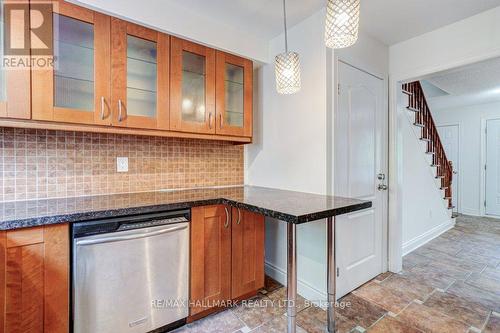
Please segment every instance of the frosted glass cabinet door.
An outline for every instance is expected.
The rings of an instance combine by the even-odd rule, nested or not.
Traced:
[[[253,66],[252,61],[219,51],[217,51],[217,67],[216,90],[217,134],[252,137],[252,116],[253,82]]]
[[[107,125],[111,125],[110,94],[110,17],[63,1],[59,1],[57,6],[53,7],[53,13],[51,19],[54,66],[32,71],[32,89],[33,101],[32,105],[33,119],[75,123]]]
[[[171,54],[172,61],[170,122],[172,130],[196,133],[215,134],[215,51],[209,48],[176,38],[172,37]]]
[[[169,104],[168,99],[169,83],[168,79],[169,71],[169,36],[113,17],[111,26],[112,42],[112,93],[113,125],[122,127],[154,129],[169,129]]]
[[[0,68],[0,117],[5,117],[23,119],[30,119],[31,115],[30,108],[30,67],[18,67],[9,69],[2,66]],[[5,15],[5,5],[6,1],[0,0],[0,58],[5,60],[9,64],[9,54],[6,54],[4,47],[4,41],[6,28]],[[17,22],[11,22],[11,28],[13,31],[13,35],[18,35],[24,31],[24,27]],[[16,10],[24,6],[26,11],[29,7],[29,0],[24,0],[25,6],[22,1],[16,1]]]

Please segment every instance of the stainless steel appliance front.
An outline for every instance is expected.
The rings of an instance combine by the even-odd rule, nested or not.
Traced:
[[[188,316],[189,226],[189,222],[185,222],[135,229],[126,227],[130,230],[99,234],[74,239],[73,248],[73,299],[74,333],[114,333],[118,332],[143,333],[159,328]]]

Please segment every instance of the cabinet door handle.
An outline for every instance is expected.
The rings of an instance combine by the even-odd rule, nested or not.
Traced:
[[[212,117],[213,117],[211,112],[210,114],[209,112],[209,129],[212,129]]]
[[[229,224],[229,212],[227,207],[224,207],[226,215],[226,221],[224,225],[224,228],[228,228]]]
[[[240,225],[241,221],[241,215],[240,208],[237,208],[238,212],[238,216],[237,225]]]
[[[221,113],[219,117],[220,119],[220,127],[222,130],[223,124],[223,117]]]
[[[104,96],[101,96],[101,109],[100,116],[101,120],[104,120],[104,112],[105,104],[105,100]]]
[[[120,123],[123,119],[122,118],[122,103],[121,99],[119,99],[118,104],[119,113],[118,116],[118,120]]]

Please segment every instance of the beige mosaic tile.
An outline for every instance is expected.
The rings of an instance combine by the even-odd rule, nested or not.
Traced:
[[[5,128],[0,128],[0,193],[0,201],[52,198],[133,192],[167,189],[233,185],[243,185],[243,146],[225,142],[202,140],[75,132]],[[129,157],[129,172],[119,174],[116,170],[116,157]]]

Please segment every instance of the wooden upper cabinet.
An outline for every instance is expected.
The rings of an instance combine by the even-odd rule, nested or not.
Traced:
[[[219,51],[217,51],[216,70],[216,113],[217,121],[216,130],[217,134],[252,137],[252,131],[253,86],[253,63],[249,60]]]
[[[217,206],[197,207],[192,208],[191,231],[191,242],[190,299],[194,304],[190,309],[190,316],[192,316],[209,309],[210,305],[219,301],[225,301],[229,299],[231,294],[231,233],[230,208],[222,205]]]
[[[232,293],[231,298],[236,299],[251,294],[264,287],[264,251],[265,225],[264,216],[241,209],[236,208],[232,208]]]
[[[10,68],[4,68],[0,65],[0,117],[4,117],[24,119],[30,119],[31,115],[30,80],[30,67],[10,66]],[[10,22],[11,34],[12,37],[22,38],[21,43],[29,43],[29,34],[24,35],[24,31],[28,31],[29,27],[29,19],[23,20],[13,20]],[[4,26],[5,18],[5,2],[0,1],[0,45],[4,46],[6,26]],[[27,12],[29,8],[29,1],[25,0],[16,2],[16,9],[23,9]],[[9,54],[5,54],[5,48],[0,46],[0,57],[7,56],[4,61],[7,61]],[[29,53],[29,46],[27,50]]]
[[[113,126],[119,126],[136,128],[169,129],[169,71],[170,39],[168,35],[115,18],[111,18],[111,33],[112,51],[111,55],[112,77],[112,99]]]
[[[211,134],[215,134],[215,69],[216,61],[215,50],[174,37],[171,37],[171,71],[170,110],[170,130],[177,131]]]
[[[46,19],[51,20],[53,42],[54,68],[32,69],[32,117],[36,120],[43,120],[73,123],[111,125],[110,93],[110,17],[63,1],[54,1],[53,14]]]

